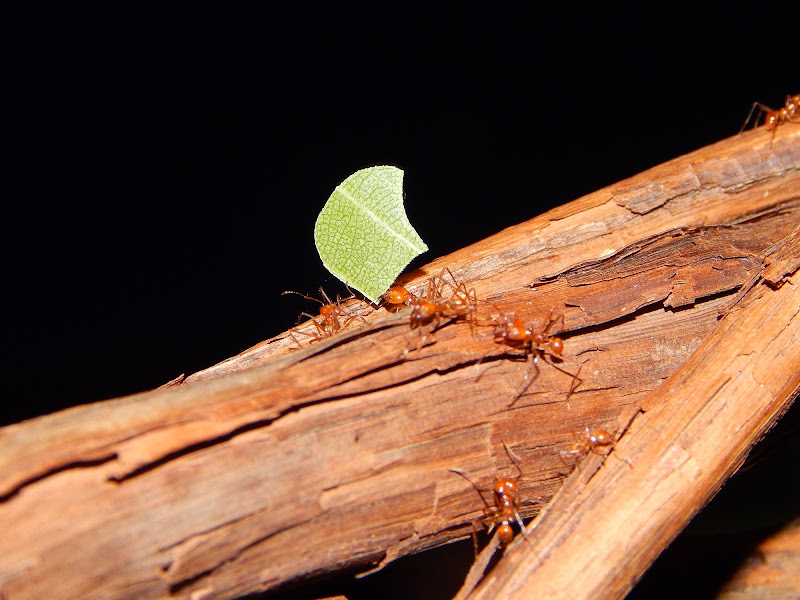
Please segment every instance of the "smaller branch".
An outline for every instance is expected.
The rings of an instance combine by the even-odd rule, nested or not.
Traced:
[[[526,543],[515,541],[504,560],[469,598],[517,597],[578,598],[622,598],[652,561],[741,464],[748,451],[788,408],[800,383],[800,286],[786,278],[778,291],[759,284],[745,286],[748,291],[724,318],[708,339],[666,383],[652,392],[643,406],[644,413],[635,420],[609,457],[620,454],[623,461],[605,461],[592,479],[570,477],[530,529],[536,556],[543,560],[534,559]],[[797,264],[798,234],[793,231],[770,261]],[[769,385],[776,360],[793,375],[785,384]],[[753,280],[764,280],[760,272]]]

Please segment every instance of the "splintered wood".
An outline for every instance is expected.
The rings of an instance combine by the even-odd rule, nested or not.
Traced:
[[[366,572],[402,556],[466,537],[481,523],[486,508],[460,470],[481,490],[491,490],[496,476],[517,476],[503,444],[520,460],[516,508],[524,519],[540,513],[526,538],[517,534],[494,569],[474,588],[461,591],[473,597],[621,598],[690,519],[708,501],[790,403],[800,383],[800,291],[796,276],[800,259],[800,130],[786,126],[774,134],[756,130],[699,150],[535,218],[432,263],[399,282],[420,297],[433,277],[449,268],[455,289],[476,306],[463,319],[444,311],[437,321],[412,327],[408,309],[392,314],[348,301],[348,310],[365,318],[298,350],[289,332],[163,389],[56,413],[0,429],[0,526],[5,533],[0,570],[0,591],[8,598],[235,598],[342,569]],[[495,341],[495,327],[511,312],[527,329],[563,339],[563,352],[534,352]],[[608,432],[616,442],[601,452],[571,452],[587,430]]]

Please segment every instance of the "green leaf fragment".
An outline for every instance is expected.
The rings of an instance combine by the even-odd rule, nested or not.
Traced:
[[[429,249],[411,226],[404,209],[402,184],[404,171],[392,166],[376,166],[357,171],[338,186],[330,197],[317,218],[314,235],[316,246],[325,267],[336,277],[374,302],[386,291],[412,259]]]

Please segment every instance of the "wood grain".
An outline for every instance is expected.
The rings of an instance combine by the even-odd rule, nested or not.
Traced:
[[[7,533],[0,570],[0,590],[8,598],[232,598],[343,569],[362,570],[469,535],[485,509],[474,488],[449,469],[461,469],[488,495],[495,474],[514,474],[504,443],[520,458],[522,515],[530,518],[545,507],[531,534],[539,561],[529,560],[530,545],[517,540],[474,595],[540,597],[619,598],[631,587],[657,555],[737,467],[749,449],[788,406],[798,387],[798,225],[800,214],[800,131],[785,126],[775,135],[759,130],[706,147],[528,221],[434,262],[403,280],[414,290],[447,265],[481,299],[475,324],[443,320],[434,327],[412,331],[406,313],[390,315],[351,301],[350,309],[370,314],[335,337],[298,349],[286,333],[176,384],[152,392],[76,408],[0,429],[0,524]],[[491,321],[499,313],[514,312],[542,328],[553,311],[566,342],[561,371],[541,361],[536,369],[519,352],[494,342]],[[587,426],[607,428],[622,437],[609,457],[564,460],[561,454]],[[580,368],[581,383],[571,396],[572,377]]]

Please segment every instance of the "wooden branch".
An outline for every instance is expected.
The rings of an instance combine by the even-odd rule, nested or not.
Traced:
[[[429,265],[404,281],[417,290],[445,265],[475,289],[480,302],[476,323],[440,321],[437,327],[412,331],[406,313],[387,315],[381,308],[334,337],[295,351],[286,334],[164,389],[61,412],[0,429],[0,524],[7,533],[0,570],[0,590],[7,598],[232,598],[344,568],[365,569],[469,535],[485,508],[472,485],[449,469],[461,469],[488,495],[495,474],[515,474],[503,444],[520,457],[521,513],[528,518],[546,506],[530,533],[531,545],[518,538],[474,596],[522,593],[527,597],[619,598],[736,468],[750,448],[788,406],[799,385],[798,318],[798,225],[800,214],[800,130],[781,127],[770,148],[771,133],[759,130],[704,148],[509,229]],[[557,369],[541,360],[536,369],[516,351],[493,341],[492,315],[513,311],[541,328],[552,314],[563,314],[564,359]],[[561,455],[587,426],[610,429],[621,439],[606,460],[593,454],[575,464]],[[572,376],[580,368],[581,383],[571,396]]]
[[[673,538],[742,463],[754,440],[759,440],[787,408],[800,383],[800,286],[792,284],[775,289],[757,283],[765,277],[759,272],[733,308],[686,363],[640,405],[643,414],[636,417],[613,452],[620,460],[606,460],[601,469],[570,479],[534,526],[532,550],[524,544],[511,553],[471,597],[621,598]],[[790,252],[795,272],[800,264],[796,246],[800,238],[798,226],[777,251],[782,257]],[[792,370],[775,379],[776,365],[789,361]]]
[[[742,598],[795,598],[800,588],[800,523],[795,523],[772,535],[758,545],[742,566],[720,592],[718,600],[738,600]]]

